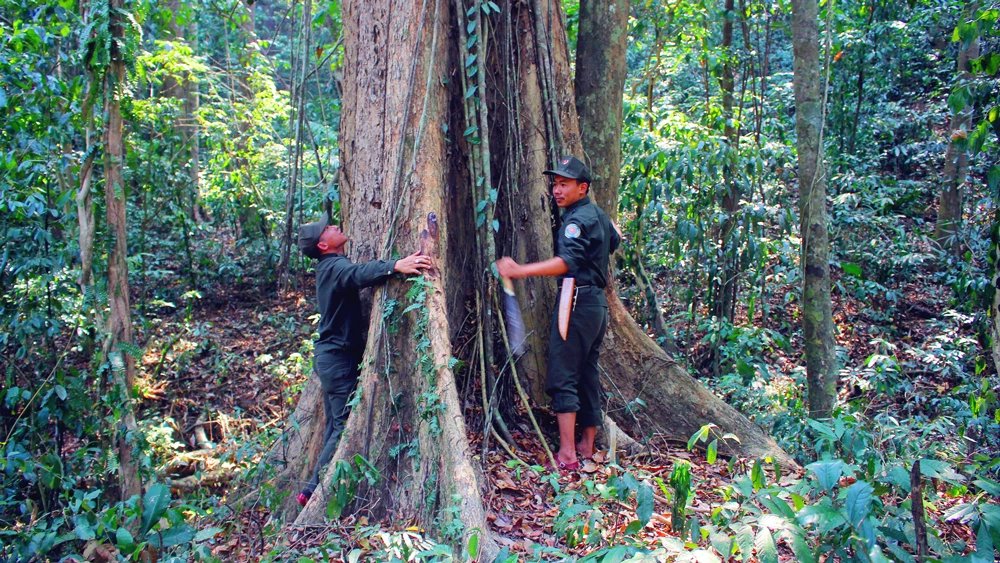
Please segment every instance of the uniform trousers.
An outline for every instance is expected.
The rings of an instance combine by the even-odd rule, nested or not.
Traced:
[[[321,382],[325,415],[324,444],[311,478],[305,490],[311,494],[317,487],[323,470],[332,457],[337,447],[350,411],[347,404],[356,386],[360,372],[359,367],[361,357],[358,353],[342,351],[330,351],[316,354],[314,358],[314,368]]]
[[[601,407],[601,388],[598,362],[601,346],[608,326],[608,310],[602,289],[592,286],[578,288],[577,303],[571,313],[567,337],[564,342],[558,330],[558,306],[554,312],[550,333],[550,342],[547,366],[546,391],[552,399],[552,410],[557,413],[577,412],[577,421],[581,427],[601,426],[603,422]]]

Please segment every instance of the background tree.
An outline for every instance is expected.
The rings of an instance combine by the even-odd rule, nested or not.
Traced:
[[[945,156],[944,168],[941,175],[942,184],[940,194],[938,215],[935,227],[935,239],[938,245],[952,256],[959,257],[962,248],[960,232],[964,213],[963,197],[968,167],[968,155],[965,149],[971,123],[974,105],[965,103],[959,105],[958,98],[950,98],[952,113],[949,126],[949,139]],[[972,73],[969,68],[971,62],[979,57],[980,51],[979,37],[975,36],[970,41],[962,41],[957,58],[957,88],[961,88],[972,79]],[[963,17],[971,20],[978,9],[978,2],[967,2]]]
[[[826,174],[823,163],[823,133],[825,117],[825,86],[827,82],[821,70],[817,3],[813,0],[797,0],[792,3],[792,30],[795,67],[795,101],[801,224],[803,285],[802,292],[802,323],[808,382],[809,413],[812,418],[825,418],[830,415],[835,401],[839,369],[835,351],[835,337],[832,316],[826,200]]]
[[[125,154],[123,143],[122,98],[127,95],[125,76],[127,47],[124,1],[111,0],[107,23],[110,36],[110,45],[104,79],[106,117],[104,137],[105,155],[104,159],[105,201],[110,236],[114,245],[108,259],[108,290],[110,309],[107,321],[107,337],[104,343],[103,356],[109,359],[112,392],[118,397],[117,414],[121,421],[114,431],[118,452],[118,466],[120,493],[123,501],[142,493],[142,487],[138,472],[138,462],[135,458],[137,428],[130,391],[135,387],[135,356],[129,291],[126,204],[128,190],[124,181],[122,170]]]

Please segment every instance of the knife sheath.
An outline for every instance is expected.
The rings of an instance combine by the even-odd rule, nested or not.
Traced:
[[[562,281],[562,285],[559,302],[558,317],[558,326],[560,335],[564,341],[567,340],[570,317],[573,307],[573,301],[575,286],[575,278],[566,277]]]

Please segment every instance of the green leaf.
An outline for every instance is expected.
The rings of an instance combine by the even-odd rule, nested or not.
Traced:
[[[116,543],[118,547],[124,550],[129,550],[133,548],[135,544],[132,534],[124,527],[119,527],[116,533]]]
[[[906,563],[915,563],[915,558],[908,552],[903,549],[898,543],[892,542],[888,542],[886,545],[888,549],[899,562]]]
[[[726,533],[717,532],[715,533],[710,533],[709,538],[711,545],[719,554],[728,559],[733,554],[734,538]]]
[[[973,482],[975,486],[1000,500],[1000,483],[983,477]]]
[[[477,131],[478,131],[478,127],[474,125],[471,126],[469,126],[464,132],[462,136],[467,137],[473,134]]]
[[[499,13],[501,11],[500,10],[497,4],[496,4],[491,0],[486,3],[490,6],[490,7],[495,13]]]
[[[879,546],[875,545],[869,552],[869,558],[872,563],[892,563],[890,559],[886,557]]]
[[[991,563],[995,561],[994,558],[995,549],[990,535],[981,524],[977,532],[976,543],[976,552],[970,554],[972,563]]]
[[[74,533],[78,539],[86,541],[96,537],[94,529],[91,526],[88,517],[84,514],[80,514],[73,518],[76,525],[74,529]]]
[[[762,563],[779,563],[776,545],[771,533],[767,528],[761,527],[758,531],[754,543],[758,559]]]
[[[857,264],[849,262],[841,262],[841,268],[846,274],[851,275],[857,278],[862,278],[862,269]]]
[[[763,465],[759,459],[754,462],[751,472],[751,480],[755,491],[764,488],[766,485],[766,477],[763,470]]]
[[[754,537],[752,528],[748,525],[744,524],[737,524],[729,527],[735,531],[735,540],[744,561],[748,561],[752,557],[754,546]]]
[[[60,400],[65,401],[67,397],[67,393],[65,388],[61,385],[56,385],[54,388],[55,393]]]
[[[476,22],[473,20],[468,22],[467,27],[467,33],[471,35],[475,31],[476,27]]]
[[[985,61],[983,65],[984,71],[987,75],[992,76],[997,73],[998,70],[1000,70],[1000,54],[996,53],[992,53],[986,57],[983,57],[989,59]]]
[[[1000,165],[993,165],[987,173],[987,182],[990,189],[995,191],[1000,185]]]
[[[476,54],[471,54],[466,58],[465,65],[467,67],[468,67],[475,63],[477,56]]]
[[[624,531],[624,535],[633,535],[639,532],[644,527],[643,523],[639,520],[632,520],[628,525]]]
[[[500,225],[498,220],[494,219],[492,222],[492,227],[494,231],[494,232],[498,232],[499,230]]]
[[[195,542],[201,542],[213,538],[218,534],[223,531],[222,528],[214,527],[199,530],[194,539]]]
[[[816,477],[820,485],[824,490],[829,491],[837,484],[842,474],[843,468],[843,462],[838,460],[815,462],[807,466],[806,469],[816,475]]]
[[[471,559],[475,559],[478,554],[478,540],[479,542],[478,534],[473,534],[469,539],[468,549],[468,553]]]
[[[170,488],[161,482],[153,485],[148,489],[143,501],[140,535],[145,536],[151,530],[153,526],[161,517],[169,505],[171,498]]]
[[[843,515],[829,505],[820,504],[818,505],[808,506],[798,512],[797,517],[800,524],[804,527],[815,525],[824,533],[828,532],[843,525],[846,521]]]
[[[951,92],[947,99],[947,104],[953,113],[959,113],[968,106],[971,98],[968,88],[957,88]]]
[[[328,520],[335,520],[340,517],[345,507],[341,503],[337,495],[331,495],[330,501],[329,499],[326,512]]]
[[[5,91],[1,86],[0,89],[0,108],[3,108],[7,106],[7,96]]]
[[[690,437],[687,444],[687,449],[691,450],[698,441],[702,441],[706,440],[709,434],[711,426],[707,425],[704,425]]]
[[[185,543],[192,541],[196,535],[193,529],[188,524],[180,524],[162,531],[158,533],[154,532],[149,535],[150,544],[156,547],[168,547]]]
[[[920,459],[920,470],[921,474],[927,477],[941,479],[951,484],[960,485],[965,483],[966,479],[963,475],[956,472],[949,463],[940,460],[932,459]]]
[[[848,490],[845,505],[849,521],[856,529],[869,514],[871,510],[872,496],[874,489],[870,484],[864,481],[856,481]]]
[[[477,90],[478,86],[472,86],[466,91],[465,98],[466,99],[468,99],[475,95],[475,94]]]
[[[706,456],[709,464],[713,464],[716,462],[717,454],[718,443],[717,439],[711,442],[708,447]]]
[[[815,557],[806,539],[803,531],[796,527],[796,529],[785,531],[784,534],[797,560],[801,563],[816,563]]]
[[[652,516],[654,505],[654,494],[653,489],[644,483],[640,485],[636,495],[637,503],[636,515],[644,527],[649,522]]]

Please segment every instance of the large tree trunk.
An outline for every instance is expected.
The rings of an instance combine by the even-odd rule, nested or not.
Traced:
[[[950,119],[949,138],[942,177],[942,187],[939,200],[939,208],[934,237],[938,247],[945,250],[951,255],[957,257],[961,255],[961,247],[959,235],[963,218],[964,184],[967,176],[968,156],[966,149],[960,144],[968,134],[973,110],[971,105],[953,113]],[[978,36],[967,47],[959,49],[958,58],[959,83],[966,83],[974,78],[968,68],[969,61],[979,57],[980,46]],[[975,14],[979,2],[968,2],[963,17],[968,18]]]
[[[581,0],[576,60],[575,94],[585,161],[594,175],[595,201],[613,220],[617,217],[618,193],[621,181],[621,143],[623,116],[623,92],[627,71],[626,55],[628,35],[629,0]]]
[[[411,519],[428,528],[459,518],[464,546],[476,529],[487,530],[477,466],[470,455],[463,404],[459,402],[451,360],[476,297],[477,278],[476,171],[492,170],[490,184],[497,187],[495,252],[529,262],[552,257],[553,206],[542,173],[560,153],[582,154],[566,41],[558,1],[542,0],[505,6],[472,26],[477,38],[488,27],[490,42],[474,59],[463,57],[458,42],[468,45],[458,28],[471,4],[456,10],[452,0],[355,0],[344,5],[345,47],[343,112],[341,117],[342,209],[352,259],[363,260],[421,249],[436,257],[439,268],[406,297],[410,283],[393,282],[376,292],[360,382],[360,396],[323,482],[303,511],[287,502],[284,515],[306,524],[324,518],[336,465],[363,455],[381,472],[381,483],[359,487],[358,498],[366,498],[363,508],[398,521]],[[609,294],[611,325],[601,362],[616,389],[615,405],[645,401],[646,406],[618,421],[640,436],[655,432],[683,441],[708,422],[739,436],[743,443],[722,446],[726,451],[774,457],[787,466],[795,464],[762,431],[693,380],[635,325],[612,290]],[[319,451],[322,417],[315,377],[307,385],[295,414],[298,426],[269,457],[271,464],[285,464],[276,486],[289,489],[307,474]],[[518,373],[532,379],[536,399],[542,390],[549,321],[556,294],[553,279],[518,280],[518,291],[529,335],[528,353],[517,362]],[[494,333],[483,336],[494,339],[497,355],[486,362],[493,365],[501,385],[511,385],[504,346]],[[466,94],[484,71],[492,87],[467,105]],[[617,191],[609,187],[594,197],[614,209]],[[462,134],[470,121],[488,130],[488,135]],[[475,160],[489,154],[489,167]],[[489,138],[486,150],[472,150]]]
[[[137,428],[131,401],[131,392],[135,382],[135,359],[128,347],[133,345],[127,259],[126,187],[123,180],[122,169],[124,159],[123,128],[120,99],[125,90],[124,27],[122,19],[124,0],[110,0],[111,62],[106,74],[104,87],[107,116],[105,135],[105,195],[108,228],[114,240],[114,247],[109,255],[108,274],[108,296],[110,307],[103,358],[110,362],[113,394],[119,402],[122,420],[115,427],[114,434],[118,449],[120,496],[123,501],[141,493],[141,484],[138,474],[138,463],[133,457]]]
[[[835,351],[834,325],[832,319],[831,288],[828,258],[829,249],[826,201],[826,178],[823,166],[824,78],[820,68],[819,51],[818,12],[816,0],[792,0],[792,20],[794,69],[793,83],[796,105],[796,124],[802,244],[803,292],[801,302],[804,343],[806,360],[809,410],[812,418],[824,418],[830,415],[836,396],[838,369]]]

